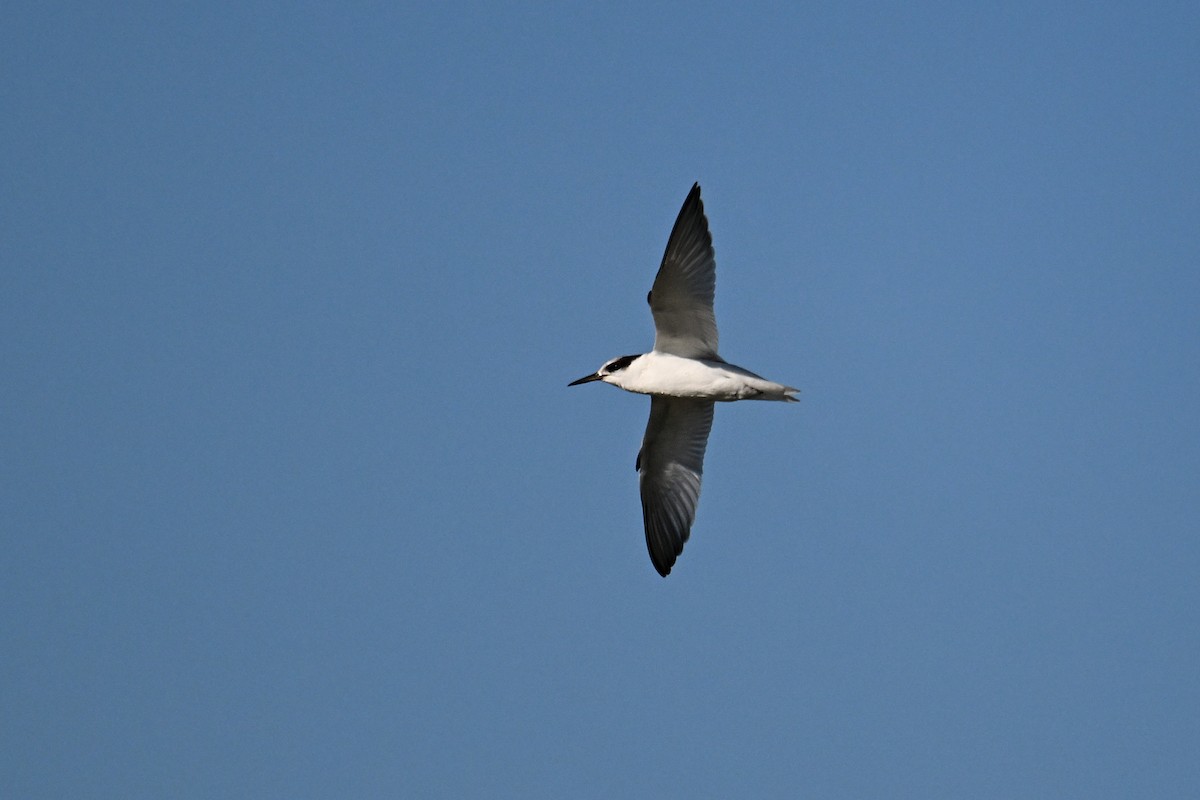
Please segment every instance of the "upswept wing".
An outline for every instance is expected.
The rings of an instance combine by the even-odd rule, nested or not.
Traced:
[[[647,546],[654,568],[664,577],[668,574],[689,537],[700,492],[704,456],[713,418],[714,402],[653,395],[649,420],[636,465],[640,475],[640,489]]]
[[[715,255],[698,183],[693,186],[680,211],[669,238],[662,262],[648,299],[656,327],[654,350],[687,358],[717,358],[718,335],[713,308],[715,288]]]

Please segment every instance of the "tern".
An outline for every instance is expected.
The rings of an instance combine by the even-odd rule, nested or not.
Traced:
[[[607,360],[596,372],[569,383],[569,387],[599,380],[630,392],[652,396],[649,419],[635,465],[639,478],[646,541],[651,561],[660,576],[667,577],[689,537],[699,497],[705,451],[711,427],[715,402],[747,400],[797,401],[798,389],[771,381],[722,359],[718,353],[718,335],[713,306],[715,287],[715,254],[699,188],[696,182],[687,197],[673,226],[659,270],[647,298],[657,331],[652,352]]]

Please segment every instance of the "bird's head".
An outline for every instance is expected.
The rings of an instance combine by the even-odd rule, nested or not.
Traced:
[[[596,372],[571,382],[567,386],[573,386],[596,381],[602,381],[619,385],[615,377],[619,380],[619,375],[640,357],[640,355],[627,355],[612,359],[604,363]]]

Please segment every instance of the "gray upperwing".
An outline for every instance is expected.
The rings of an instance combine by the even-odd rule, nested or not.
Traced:
[[[715,253],[697,183],[693,186],[678,215],[667,244],[663,259],[651,290],[647,297],[656,327],[654,350],[689,358],[713,358],[717,356],[718,335],[713,308],[715,289]]]

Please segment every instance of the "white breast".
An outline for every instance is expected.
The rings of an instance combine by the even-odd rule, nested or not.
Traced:
[[[726,363],[686,358],[652,351],[638,359],[626,369],[605,379],[621,388],[636,393],[728,401],[748,398],[762,392],[748,384],[746,374]]]

